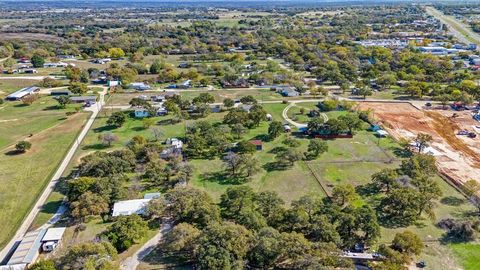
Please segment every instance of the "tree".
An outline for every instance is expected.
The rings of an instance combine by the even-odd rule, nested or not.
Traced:
[[[65,106],[71,102],[70,99],[70,97],[62,95],[63,96],[60,96],[56,99],[59,105],[58,106],[58,107],[63,109],[63,108],[67,107]]]
[[[125,123],[126,119],[126,117],[124,113],[122,112],[115,112],[111,114],[107,121],[107,124],[111,126],[120,127]]]
[[[397,180],[398,176],[396,170],[392,169],[384,169],[372,175],[372,179],[373,183],[380,191],[384,191],[388,194],[391,190],[393,188],[398,186]]]
[[[350,113],[348,114],[339,116],[338,119],[339,120],[343,122],[347,128],[349,132],[349,134],[354,134],[354,131],[360,129],[362,126],[362,120],[360,119],[359,118],[357,114],[354,114]]]
[[[67,196],[69,201],[74,201],[78,200],[78,197],[83,194],[90,190],[94,185],[97,180],[97,179],[90,177],[80,177],[69,180],[67,184],[68,192]]]
[[[148,227],[147,222],[143,220],[140,216],[135,214],[127,216],[120,216],[117,221],[110,226],[104,234],[116,249],[120,252],[127,250],[131,246],[136,243],[142,238],[146,235]]]
[[[26,141],[19,141],[15,146],[16,151],[20,153],[24,153],[31,148],[32,144],[30,142]]]
[[[71,214],[74,218],[83,222],[88,217],[101,215],[109,212],[109,206],[107,201],[102,197],[90,191],[87,191],[78,197],[76,201],[72,202],[70,205],[71,210]]]
[[[15,59],[11,58],[7,58],[7,59],[3,61],[3,67],[7,68],[8,69],[12,68],[16,63],[17,63]]]
[[[23,104],[28,105],[29,105],[33,104],[37,99],[38,101],[39,95],[37,94],[31,94],[26,96],[21,99],[23,103]]]
[[[285,151],[281,151],[275,155],[275,160],[277,160],[280,164],[285,165],[293,166],[295,163],[303,158],[303,154],[299,149],[295,148],[289,148]]]
[[[268,130],[268,135],[270,139],[273,139],[277,137],[281,134],[283,130],[283,126],[281,122],[279,121],[274,121],[270,122]]]
[[[412,180],[412,184],[417,188],[420,195],[417,199],[419,200],[419,211],[418,215],[420,216],[424,210],[433,220],[435,216],[434,209],[435,203],[433,201],[439,199],[442,195],[442,191],[438,183],[432,179],[426,176],[422,176]]]
[[[409,225],[413,223],[417,218],[420,207],[418,197],[421,196],[418,191],[411,188],[404,187],[394,189],[385,197],[381,200],[379,208],[379,216],[386,222],[395,227]]]
[[[249,95],[245,96],[244,96],[240,98],[240,102],[244,104],[256,104],[257,102],[257,101],[253,96]]]
[[[171,230],[166,233],[162,239],[161,244],[162,248],[166,253],[173,254],[178,257],[186,261],[191,261],[195,259],[198,251],[200,237],[202,232],[195,227],[187,223],[180,223]]]
[[[260,163],[257,158],[256,158],[253,156],[244,156],[245,162],[244,160],[243,169],[246,173],[246,177],[249,178],[257,173],[261,171]]]
[[[159,59],[155,59],[150,67],[150,73],[155,74],[159,74],[163,67],[164,67],[165,63],[163,62]]]
[[[226,169],[231,173],[229,174],[233,177],[237,177],[240,172],[239,172],[245,160],[241,155],[232,152],[228,152],[222,159],[224,162]]]
[[[110,132],[102,134],[99,134],[98,138],[102,143],[103,144],[109,147],[110,147],[112,143],[117,141],[119,140],[117,136]]]
[[[192,102],[195,104],[200,104],[198,103],[205,104],[210,104],[215,102],[215,100],[214,96],[209,93],[201,93],[200,95],[194,98],[193,98]]]
[[[235,103],[232,99],[228,98],[227,98],[223,100],[223,105],[227,108],[232,108],[235,104]]]
[[[208,226],[200,240],[200,246],[198,252],[199,265],[201,269],[239,269],[244,267],[244,260],[250,247],[252,239],[252,233],[243,226],[227,222],[222,223],[213,223]]]
[[[142,119],[142,124],[144,129],[148,129],[149,128],[153,125],[155,124],[156,120],[152,118],[146,118]]]
[[[422,153],[426,147],[428,147],[433,138],[430,134],[420,133],[419,133],[414,140],[416,148],[417,148],[418,152],[418,153]]]
[[[85,94],[88,90],[88,88],[86,84],[77,82],[73,82],[68,86],[68,90],[70,90],[73,94],[77,94],[80,95]]]
[[[132,151],[127,149],[117,150],[109,152],[95,152],[91,154],[81,158],[78,171],[80,176],[104,177],[109,176],[109,177],[122,174],[133,171],[136,163],[136,159],[135,155]]]
[[[123,49],[119,48],[110,48],[108,52],[109,56],[113,58],[121,58],[125,56],[125,51],[124,53]]]
[[[411,255],[420,255],[423,249],[424,245],[420,237],[414,233],[410,231],[403,231],[405,232],[397,233],[395,236],[392,242],[391,246],[394,250]]]
[[[241,138],[241,135],[245,134],[247,132],[247,128],[242,124],[241,123],[237,123],[232,126],[231,127],[231,132],[237,139]]]
[[[307,151],[305,154],[305,156],[311,159],[315,159],[316,158],[322,154],[328,151],[328,146],[326,142],[319,140],[313,139],[309,141],[309,145],[308,146]]]
[[[165,193],[165,198],[169,203],[165,212],[172,216],[173,220],[176,222],[186,222],[197,226],[201,228],[204,227],[211,222],[219,221],[219,214],[217,206],[213,204],[212,200],[206,192],[196,189],[188,187],[177,187]]]
[[[256,268],[265,269],[269,269],[274,267],[277,260],[280,255],[281,255],[283,247],[282,243],[281,234],[275,229],[270,227],[266,227],[259,230],[258,234],[255,237],[253,247],[249,251],[247,256],[249,260],[250,265]]]
[[[44,58],[41,56],[37,54],[34,54],[31,59],[31,62],[34,68],[42,68],[45,62]]]
[[[358,195],[355,190],[354,186],[350,185],[351,184],[348,184],[344,185],[338,185],[333,188],[331,198],[333,202],[342,207],[350,204],[355,200],[357,199]]]
[[[37,262],[30,266],[29,267],[28,269],[35,270],[56,270],[55,263],[52,259],[44,259]]]
[[[114,247],[108,242],[87,242],[74,245],[68,247],[66,252],[59,258],[56,261],[58,269],[84,270],[89,269],[114,270],[118,270],[119,266],[114,262],[117,258],[117,253]]]
[[[419,177],[423,175],[428,176],[434,176],[437,172],[437,168],[435,164],[435,157],[431,155],[427,154],[416,154],[407,159],[408,160],[403,160],[399,170],[404,174],[407,175],[411,178],[415,178]]]
[[[366,96],[371,96],[373,93],[371,89],[367,87],[361,87],[363,88],[359,88],[357,92],[357,95],[363,96],[363,99],[366,99]]]

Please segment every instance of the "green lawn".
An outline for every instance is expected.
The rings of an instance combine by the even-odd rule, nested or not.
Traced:
[[[27,153],[21,154],[11,154],[11,148],[4,148],[0,154],[0,210],[0,232],[0,247],[4,246],[16,230],[19,225],[50,179],[51,176],[80,130],[88,115],[87,113],[79,113],[66,119],[58,120],[58,117],[54,118],[57,125],[46,130],[44,130],[47,126],[40,127],[32,124],[31,128],[34,135],[28,139],[32,143],[32,147]],[[28,132],[28,123],[23,131]]]
[[[79,105],[70,104],[66,109],[57,109],[55,105],[59,104],[51,97],[42,97],[31,105],[27,106],[19,102],[5,102],[0,105],[0,131],[0,150],[15,143],[15,142],[26,138],[32,134],[34,135],[41,131],[61,123],[65,120],[67,111],[74,111],[74,107]]]
[[[480,269],[480,260],[477,259],[480,257],[480,244],[476,243],[460,243],[458,244],[451,244],[450,247],[453,251],[457,259],[464,270],[475,270]]]

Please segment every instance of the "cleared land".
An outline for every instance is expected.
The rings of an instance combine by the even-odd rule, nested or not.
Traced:
[[[470,116],[468,111],[462,112],[455,112],[462,117],[452,118],[453,111],[434,110],[428,111],[419,110],[409,104],[403,103],[377,103],[369,102],[360,104],[359,108],[364,109],[372,109],[374,112],[374,116],[387,130],[394,138],[399,139],[403,138],[412,139],[419,133],[426,133],[432,135],[433,139],[431,146],[435,151],[439,170],[454,181],[462,183],[472,179],[480,182],[480,155],[477,151],[480,146],[478,139],[470,139],[455,134],[461,129],[471,129],[476,121],[471,119],[467,125],[465,122]]]
[[[78,113],[67,118],[65,116],[66,110],[55,110],[49,107],[55,104],[50,97],[46,97],[29,106],[24,106],[17,102],[9,102],[4,104],[5,108],[0,115],[0,119],[7,120],[17,119],[18,120],[0,123],[1,134],[0,167],[0,212],[0,248],[4,245],[14,233],[26,214],[34,203],[63,157],[87,118],[88,113]],[[12,153],[13,148],[8,146],[21,139],[25,139],[29,133],[34,135],[26,139],[32,143],[32,148],[24,154],[16,154]]]

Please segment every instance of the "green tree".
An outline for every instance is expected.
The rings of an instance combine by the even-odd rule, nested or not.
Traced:
[[[111,114],[107,121],[107,125],[118,127],[120,127],[125,123],[126,119],[126,115],[122,112],[115,112]]]
[[[125,57],[125,51],[124,53],[123,49],[119,48],[110,48],[108,51],[109,56],[113,58],[121,58]]]
[[[55,263],[52,259],[44,259],[37,262],[30,266],[29,267],[28,269],[39,270],[56,270]]]
[[[198,252],[199,266],[203,269],[240,269],[244,267],[244,263],[247,253],[250,248],[253,236],[245,227],[232,223],[224,222],[226,223],[213,223],[208,226],[200,240],[200,246]]]
[[[283,130],[283,126],[281,122],[279,121],[271,121],[268,128],[268,135],[270,139],[273,139],[277,137],[281,134]]]
[[[235,104],[235,103],[232,99],[228,98],[227,98],[223,100],[223,105],[227,108],[232,108]]]
[[[77,82],[73,82],[68,86],[68,90],[70,90],[73,94],[77,94],[80,95],[85,94],[88,90],[88,88],[86,84]]]
[[[376,173],[372,175],[372,179],[373,183],[380,191],[384,191],[388,194],[392,189],[393,188],[398,186],[397,180],[398,176],[397,171],[393,169],[382,169],[381,171]]]
[[[32,144],[30,142],[26,141],[19,141],[15,146],[16,151],[20,153],[24,153],[31,148]]]
[[[434,201],[439,199],[443,194],[441,189],[438,183],[432,179],[426,176],[422,176],[412,180],[412,184],[417,188],[420,195],[417,199],[419,200],[419,211],[418,215],[420,216],[425,211],[433,220],[435,217],[434,209],[435,203]]]
[[[252,249],[248,253],[249,264],[256,268],[263,269],[269,269],[274,267],[279,257],[282,253],[283,248],[281,235],[278,231],[270,227],[266,227],[259,230],[254,239],[254,243]]]
[[[120,216],[115,223],[110,226],[105,233],[105,235],[107,238],[117,250],[121,252],[126,250],[136,243],[146,235],[148,229],[147,222],[143,220],[139,215],[133,214],[135,215],[124,216]]]
[[[34,68],[42,68],[45,62],[45,59],[41,56],[37,54],[34,54],[31,59],[31,62]]]
[[[237,123],[232,126],[231,127],[231,132],[237,139],[241,138],[241,136],[247,132],[247,129],[243,124]]]
[[[339,120],[343,122],[347,128],[349,132],[349,134],[354,134],[355,129],[356,130],[359,130],[362,126],[362,120],[357,116],[359,115],[350,113],[348,114],[339,116],[338,119]]]
[[[180,223],[171,230],[166,233],[162,239],[161,244],[162,249],[167,253],[173,255],[186,261],[195,261],[199,246],[199,242],[201,235],[201,231],[195,227],[187,223]]]
[[[423,175],[428,176],[434,176],[437,172],[437,168],[435,162],[435,157],[431,155],[427,154],[415,154],[408,159],[403,161],[400,167],[400,171],[405,175],[407,175],[411,178],[417,178]]]
[[[417,219],[420,208],[419,202],[418,198],[421,196],[418,191],[411,188],[402,187],[394,189],[385,197],[381,201],[379,208],[379,215],[381,219],[395,227],[402,226],[406,226],[411,224]]]
[[[111,270],[118,270],[119,266],[114,262],[118,256],[114,247],[108,242],[87,242],[67,247],[67,251],[59,258],[55,260],[59,269],[84,270],[88,269]]]
[[[150,67],[150,73],[155,74],[159,74],[162,69],[163,68],[165,64],[159,59],[155,59]]]
[[[57,106],[60,108],[64,109],[68,103],[69,104],[71,102],[70,99],[70,97],[62,95],[63,96],[60,96],[56,99],[59,105]]]
[[[422,153],[424,150],[424,149],[428,147],[431,142],[432,142],[433,138],[430,134],[420,133],[419,133],[414,140],[416,148],[417,148],[418,152],[418,153]]]
[[[76,201],[70,203],[71,214],[74,218],[83,222],[84,222],[86,218],[93,216],[98,216],[109,212],[109,207],[108,202],[101,196],[91,192],[92,191],[87,191],[78,197]]]
[[[420,255],[424,247],[424,245],[420,237],[414,233],[410,231],[403,231],[405,232],[397,233],[395,236],[392,242],[391,246],[394,250],[411,255]]]
[[[314,159],[318,157],[322,154],[328,151],[328,146],[326,142],[320,140],[314,139],[313,139],[309,141],[309,145],[308,146],[307,151],[304,155],[310,159]]]
[[[342,207],[350,204],[359,197],[355,190],[354,186],[353,186],[349,184],[344,184],[346,185],[338,185],[333,188],[331,198],[333,202]]]

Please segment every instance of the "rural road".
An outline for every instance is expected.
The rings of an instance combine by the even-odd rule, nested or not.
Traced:
[[[122,261],[120,266],[122,270],[135,270],[140,263],[140,261],[148,255],[157,245],[161,239],[164,234],[169,231],[172,227],[172,223],[164,223],[158,233],[152,238],[148,241],[138,250],[131,256]]]
[[[104,87],[104,91],[100,94],[100,98],[96,105],[85,109],[87,111],[91,111],[92,113],[78,136],[73,143],[67,154],[62,161],[47,186],[42,193],[35,204],[30,211],[28,215],[24,218],[23,222],[12,239],[10,241],[0,252],[0,261],[3,261],[17,241],[21,240],[25,233],[27,232],[33,221],[42,208],[52,191],[54,190],[55,186],[63,174],[74,155],[80,144],[85,137],[99,112],[104,104],[104,96],[106,92],[106,87]]]

